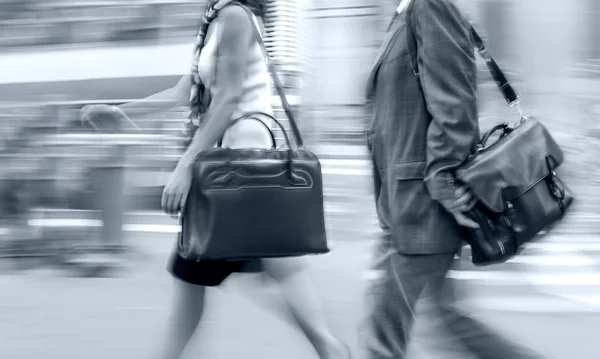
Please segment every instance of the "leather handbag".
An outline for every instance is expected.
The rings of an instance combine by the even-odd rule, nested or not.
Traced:
[[[329,249],[327,244],[324,214],[323,183],[320,163],[316,155],[304,147],[301,135],[279,79],[251,13],[245,6],[240,6],[248,12],[258,41],[290,125],[296,147],[292,146],[286,130],[277,119],[265,113],[251,113],[231,122],[230,127],[239,121],[254,120],[264,123],[272,122],[281,128],[286,145],[277,149],[271,132],[273,146],[269,149],[232,149],[219,146],[201,152],[194,163],[192,183],[185,209],[181,217],[181,231],[177,247],[178,254],[185,259],[196,260],[245,260],[259,258],[285,257],[328,253]]]
[[[475,149],[458,169],[455,174],[458,181],[468,186],[477,199],[476,205],[466,214],[479,224],[480,229],[468,229],[466,241],[471,245],[472,262],[477,265],[486,265],[504,262],[520,252],[522,245],[532,240],[543,230],[547,230],[561,220],[574,200],[573,194],[559,178],[556,171],[564,160],[563,152],[546,128],[536,118],[525,116],[520,107],[520,98],[484,45],[483,41],[475,29],[470,27],[471,35],[478,52],[485,62],[500,91],[510,107],[516,107],[521,118],[512,125],[507,122],[495,126],[484,134]],[[410,25],[408,25],[410,54],[416,76],[418,72],[416,65],[416,41]],[[488,143],[492,137],[497,135],[497,139],[492,143]]]

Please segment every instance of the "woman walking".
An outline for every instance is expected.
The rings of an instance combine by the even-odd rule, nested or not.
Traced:
[[[191,106],[191,114],[188,126],[191,141],[165,186],[162,201],[162,207],[166,213],[175,216],[182,212],[191,184],[191,168],[195,158],[201,151],[213,147],[224,135],[222,147],[239,148],[270,148],[272,139],[264,126],[255,121],[241,121],[227,129],[232,120],[252,112],[272,113],[269,73],[253,27],[266,12],[267,0],[215,0],[210,3],[197,38],[192,65],[191,76],[184,76],[174,87],[151,96],[145,100],[153,100],[153,106],[146,102],[130,103],[118,107],[102,106],[90,106],[82,109],[82,117],[85,121],[101,111],[126,120],[131,116],[166,110],[189,101]],[[301,258],[270,259],[229,262],[203,261],[189,261],[174,253],[169,263],[169,270],[176,279],[175,294],[166,345],[160,353],[160,359],[175,359],[180,357],[202,318],[206,287],[218,286],[233,273],[260,272],[276,282],[297,324],[312,344],[321,359],[347,359],[351,354],[344,344],[333,336],[328,327],[317,294],[304,270],[305,266]],[[250,9],[253,15],[249,16],[246,9]]]

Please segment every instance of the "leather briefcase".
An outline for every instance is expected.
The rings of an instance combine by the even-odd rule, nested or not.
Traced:
[[[557,170],[564,160],[563,152],[546,128],[534,118],[523,115],[519,105],[520,99],[494,60],[486,49],[482,40],[475,30],[471,28],[472,35],[480,55],[484,58],[493,77],[509,105],[518,108],[521,119],[513,126],[506,123],[497,125],[484,134],[476,149],[456,173],[457,179],[468,185],[478,200],[476,205],[468,214],[481,226],[477,230],[469,229],[467,238],[472,250],[472,262],[477,265],[485,265],[504,262],[519,252],[523,244],[530,241],[542,231],[548,229],[562,219],[574,199],[573,194],[558,177]],[[498,133],[498,139],[492,144],[488,144],[490,138]]]
[[[564,159],[562,151],[547,130],[535,118],[525,118],[515,126],[504,124],[496,126],[485,134],[478,149],[456,173],[457,179],[468,185],[479,201],[468,214],[480,225],[479,229],[469,229],[468,241],[471,246],[473,263],[479,265],[493,264],[506,261],[519,252],[521,245],[533,239],[538,233],[559,221],[573,202],[573,194],[558,177],[556,171]],[[494,143],[486,147],[486,141],[495,132],[500,132],[499,139]]]
[[[304,148],[300,132],[276,72],[269,58],[256,24],[254,30],[291,127],[296,147],[292,147],[284,127],[272,116],[262,113],[251,113],[233,122],[249,120],[270,121],[281,128],[287,146],[277,148],[265,149],[235,149],[218,147],[204,151],[198,155],[194,165],[192,184],[186,206],[181,218],[182,226],[177,247],[178,254],[185,259],[198,260],[243,260],[261,258],[297,256],[327,253],[329,249],[327,244],[324,214],[322,173],[320,163],[315,154]]]

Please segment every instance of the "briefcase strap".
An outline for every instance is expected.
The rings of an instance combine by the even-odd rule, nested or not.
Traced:
[[[261,33],[255,21],[254,15],[248,7],[238,3],[232,3],[232,5],[236,5],[241,7],[248,13],[254,32],[256,38],[262,51],[265,62],[273,80],[277,93],[281,100],[282,106],[285,113],[289,120],[291,129],[297,146],[299,147],[303,147],[303,140],[294,115],[286,96],[274,64],[263,41]]]
[[[511,107],[518,106],[520,102],[520,97],[509,82],[507,78],[487,49],[484,42],[479,34],[472,25],[469,25],[472,39],[479,54],[484,60],[488,69],[507,103]],[[417,56],[417,45],[412,24],[411,14],[412,6],[416,0],[413,0],[410,6],[406,10],[407,34],[407,39],[410,58],[413,69],[416,76],[420,75],[419,74]],[[517,108],[520,113],[520,108]]]
[[[499,89],[509,106],[513,106],[519,103],[519,96],[507,79],[505,75],[486,47],[481,37],[472,25],[469,25],[471,34],[472,37],[478,52],[485,62],[489,70]]]

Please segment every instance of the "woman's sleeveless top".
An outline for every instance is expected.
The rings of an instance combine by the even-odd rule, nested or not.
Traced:
[[[226,120],[231,121],[251,112],[260,112],[272,115],[270,76],[258,41],[254,41],[249,50],[245,75],[242,87],[242,93],[236,108],[231,118]],[[210,98],[215,101],[214,85],[218,65],[217,60],[218,45],[224,25],[223,19],[217,16],[211,23],[208,29],[204,45],[198,61],[198,74],[207,91],[210,91]],[[239,122],[228,129],[223,140],[223,147],[238,148],[261,148],[270,147],[271,143],[270,137],[264,126],[252,120]],[[253,20],[260,29],[257,17],[253,16]]]

